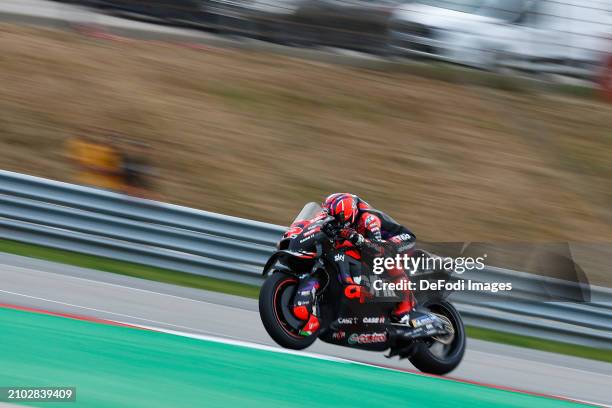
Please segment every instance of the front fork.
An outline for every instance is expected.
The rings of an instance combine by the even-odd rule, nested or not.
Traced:
[[[306,274],[299,276],[299,281],[297,290],[293,300],[292,311],[295,317],[306,322],[299,334],[303,336],[308,336],[317,331],[320,326],[318,317],[317,294],[321,284],[316,274],[318,269],[323,267],[323,262],[319,259],[314,265],[310,274]]]
[[[307,320],[310,315],[316,312],[316,293],[320,286],[319,280],[315,277],[311,275],[302,275],[300,279],[293,301],[292,310],[294,315],[301,320]]]
[[[320,326],[318,315],[318,311],[316,299],[316,292],[320,286],[318,279],[311,275],[300,277],[300,281],[294,298],[292,311],[296,318],[307,322],[305,324],[299,332],[300,335],[305,336],[309,336],[316,332]]]

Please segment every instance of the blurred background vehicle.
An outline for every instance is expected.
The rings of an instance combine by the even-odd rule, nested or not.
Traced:
[[[400,0],[316,0],[307,3],[303,13],[298,16],[298,23],[305,26],[316,27],[316,30],[310,29],[311,40],[316,43],[331,46],[343,47],[362,50],[367,50],[377,53],[384,51],[387,41],[386,35],[389,21],[395,8],[404,2]]]
[[[182,23],[195,24],[210,23],[207,18],[209,14],[206,12],[207,0],[84,0],[85,5],[94,6],[116,14],[127,15],[138,18],[145,18],[157,20],[162,22],[184,24]]]
[[[549,0],[534,1],[518,0],[472,0],[453,2],[438,0],[425,0],[399,8],[394,14],[390,28],[391,46],[396,52],[407,55],[429,57],[494,71],[503,67],[585,77],[592,77],[597,74],[604,58],[604,52],[608,47],[608,35],[612,22],[610,2],[590,0],[586,1],[572,0],[553,1]]]
[[[248,1],[236,0],[213,0],[209,2],[207,11],[215,22],[219,31],[234,33],[250,37],[282,43],[296,43],[300,37],[298,26],[298,17],[307,6],[309,0],[254,0]]]
[[[610,48],[610,35],[612,31],[612,2],[605,0],[383,0],[113,0],[60,0],[104,9],[114,14],[141,19],[152,19],[163,23],[194,26],[224,34],[237,35],[294,46],[324,46],[359,50],[381,55],[396,55],[413,58],[430,58],[492,71],[508,69],[540,73],[566,75],[596,80],[601,74],[606,54]]]
[[[192,0],[59,0],[63,2],[99,8],[116,15],[141,19],[148,19],[171,24],[186,24],[226,34],[241,35],[279,43],[295,45],[322,45],[360,49],[378,53],[387,44],[388,21],[395,7],[406,2],[401,0]]]

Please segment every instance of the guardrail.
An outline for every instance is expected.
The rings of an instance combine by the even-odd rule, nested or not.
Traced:
[[[25,242],[228,280],[260,285],[262,267],[285,228],[280,226],[153,201],[136,198],[101,190],[0,170],[0,237]],[[603,348],[612,348],[612,290],[590,287],[592,301],[588,303],[554,302],[534,301],[532,295],[538,283],[561,287],[569,283],[526,273],[488,267],[485,272],[473,277],[468,274],[462,277],[471,280],[513,282],[513,291],[526,296],[514,296],[503,301],[488,301],[487,295],[473,292],[458,293],[455,302],[468,324],[528,335]]]

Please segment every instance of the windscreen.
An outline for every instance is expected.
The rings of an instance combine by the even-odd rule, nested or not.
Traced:
[[[303,220],[308,220],[320,213],[322,209],[321,205],[315,202],[308,202],[302,209],[293,221],[293,223]]]

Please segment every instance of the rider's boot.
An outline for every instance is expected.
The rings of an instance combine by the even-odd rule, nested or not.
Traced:
[[[396,305],[392,313],[391,322],[394,324],[410,326],[410,312],[414,310],[415,303],[412,296],[410,292],[402,294],[404,298],[398,303]]]
[[[397,325],[401,325],[413,328],[417,328],[428,324],[432,324],[437,328],[443,329],[444,323],[438,316],[433,313],[425,311],[419,311],[415,309],[416,303],[412,296],[407,296],[406,298],[397,304],[392,314],[392,324]]]
[[[436,314],[429,312],[418,311],[413,309],[414,310],[400,314],[393,314],[392,319],[392,324],[397,325],[404,326],[412,328],[418,328],[430,324],[439,329],[444,329],[444,322]]]

